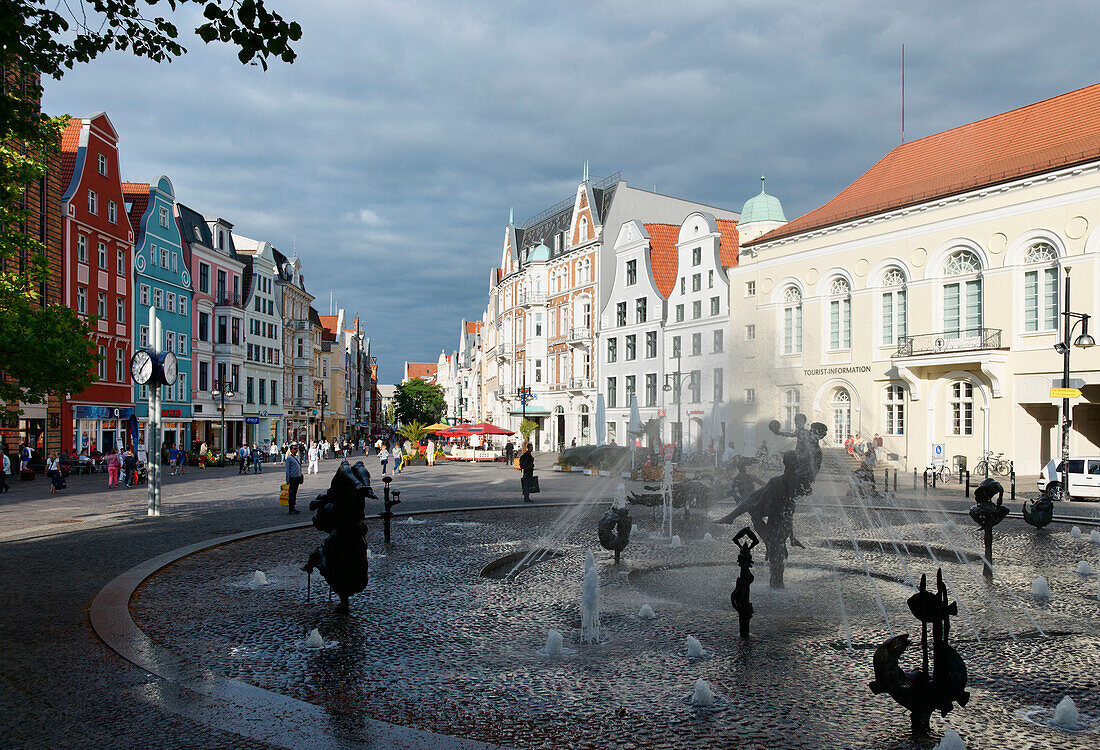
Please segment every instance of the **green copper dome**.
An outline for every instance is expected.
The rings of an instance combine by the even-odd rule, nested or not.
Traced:
[[[529,250],[527,258],[527,262],[544,262],[549,260],[550,254],[549,248],[545,244],[541,243]]]
[[[771,221],[783,223],[787,222],[779,199],[764,192],[763,187],[764,177],[761,177],[762,186],[761,193],[747,200],[742,208],[739,225],[762,221]]]

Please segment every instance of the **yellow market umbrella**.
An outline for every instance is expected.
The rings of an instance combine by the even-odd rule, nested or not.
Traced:
[[[440,423],[437,423],[424,428],[425,433],[435,433],[445,429],[449,428],[449,425],[444,424]]]

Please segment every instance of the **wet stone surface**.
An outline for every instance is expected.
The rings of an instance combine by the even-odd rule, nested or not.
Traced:
[[[1067,693],[1094,728],[1100,729],[1100,615],[1096,579],[1071,572],[1083,558],[1097,567],[1098,547],[1059,530],[1037,534],[1013,521],[997,528],[995,550],[1001,582],[987,588],[979,564],[947,551],[980,549],[978,533],[961,522],[953,529],[925,518],[880,514],[798,513],[795,532],[808,548],[791,550],[784,591],[769,590],[762,547],[756,551],[753,638],[742,642],[728,598],[738,571],[730,538],[739,527],[707,526],[716,543],[688,539],[680,550],[650,537],[659,525],[644,508],[634,512],[639,527],[618,568],[596,542],[595,522],[603,506],[580,514],[579,523],[558,524],[560,509],[431,516],[395,524],[396,545],[383,551],[380,528],[372,528],[370,578],[369,590],[353,598],[350,617],[334,615],[322,580],[314,576],[311,602],[306,602],[306,576],[297,568],[321,537],[313,530],[288,531],[217,548],[176,562],[142,585],[130,606],[137,624],[163,646],[219,673],[323,706],[336,729],[353,730],[366,717],[518,747],[687,747],[894,748],[931,747],[948,724],[972,747],[1095,748],[1100,733],[1071,733],[1024,721],[1018,714],[1036,705],[1050,709]],[[961,608],[950,637],[969,667],[971,702],[945,719],[933,716],[934,739],[921,745],[908,738],[908,715],[888,697],[870,694],[873,649],[893,633],[909,632],[915,641],[901,661],[906,670],[919,665],[919,624],[907,611],[908,581],[934,575],[939,563]],[[585,551],[595,551],[601,579],[601,644],[581,644],[579,603]],[[512,581],[481,579],[480,570],[494,559],[529,547],[542,534],[565,556],[536,564]],[[694,708],[689,703],[696,678],[704,678],[720,699],[715,709]],[[557,658],[539,655],[551,628],[562,632],[566,652]],[[1053,597],[1038,601],[1029,594],[1035,575],[1047,577]],[[318,628],[328,647],[312,651],[301,646],[311,628]],[[700,639],[704,657],[686,658],[687,635]],[[249,586],[254,569],[266,572],[269,586]],[[650,621],[636,615],[647,601],[658,615]]]

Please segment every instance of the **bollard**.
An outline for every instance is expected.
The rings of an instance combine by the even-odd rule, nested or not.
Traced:
[[[928,470],[926,469],[923,473],[923,490],[924,494],[927,494],[928,486]]]
[[[1010,498],[1013,502],[1016,498],[1016,475],[1014,469],[1010,472]]]
[[[931,472],[931,486],[933,490],[936,489],[936,484],[937,472],[934,468]]]
[[[897,491],[898,479],[898,470],[895,468],[893,472],[893,490],[896,494]]]
[[[393,478],[388,475],[383,476],[384,488],[384,510],[380,515],[383,521],[384,531],[384,544],[391,544],[391,523],[393,515],[392,508],[395,505],[400,503],[400,490],[394,490],[391,494],[390,485]]]
[[[914,468],[913,473],[913,489],[916,490],[918,486],[917,477],[918,472],[916,468]]]
[[[966,470],[965,475],[965,497],[969,498],[971,493],[970,480],[970,474],[969,470]]]
[[[963,469],[961,466],[958,468],[959,476],[959,483],[961,484],[963,481]]]
[[[884,467],[884,482],[883,486],[884,490],[884,493],[889,492],[889,469]]]

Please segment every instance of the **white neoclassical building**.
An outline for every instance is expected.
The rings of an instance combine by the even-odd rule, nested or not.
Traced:
[[[281,305],[282,297],[277,287],[279,272],[274,249],[270,242],[254,240],[234,232],[233,239],[238,255],[245,263],[243,277],[243,301],[245,313],[245,349],[243,393],[244,441],[262,446],[284,441],[282,398],[283,367],[282,354],[283,319]]]
[[[1060,450],[1060,400],[1050,396],[1051,387],[1061,385],[1063,357],[1053,348],[1062,339],[1065,277],[1072,278],[1072,312],[1095,314],[1100,290],[1100,128],[1085,113],[1100,111],[1100,85],[1096,85],[898,146],[829,203],[760,236],[748,236],[743,220],[740,262],[730,273],[730,316],[737,342],[728,352],[735,417],[741,424],[747,453],[770,434],[763,427],[772,418],[788,423],[800,411],[829,426],[829,439],[837,444],[849,434],[882,435],[887,451],[906,468],[927,466],[938,446],[949,462],[961,455],[973,467],[986,450],[1004,453],[1021,473],[1034,473]],[[1100,451],[1100,352],[1094,349],[1072,351],[1073,385],[1083,390],[1072,409],[1071,450],[1076,454]]]

